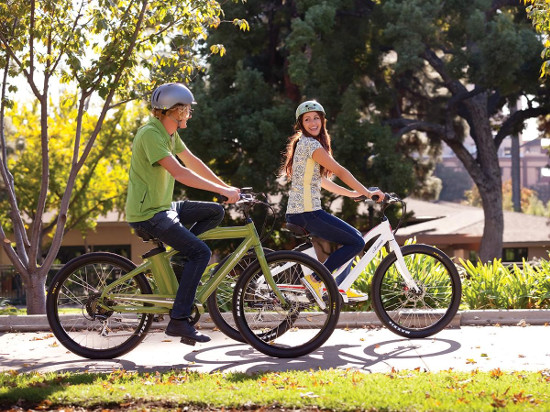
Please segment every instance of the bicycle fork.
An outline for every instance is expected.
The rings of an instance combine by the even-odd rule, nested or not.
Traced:
[[[390,243],[390,247],[394,252],[396,256],[396,266],[398,271],[401,275],[405,283],[406,287],[416,293],[420,293],[421,289],[413,278],[405,262],[401,249],[393,236],[389,243]]]

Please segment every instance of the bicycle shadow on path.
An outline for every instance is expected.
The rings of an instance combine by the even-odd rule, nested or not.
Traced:
[[[136,349],[123,357],[114,359],[98,360],[80,358],[76,359],[74,354],[68,354],[72,359],[53,361],[49,359],[30,361],[21,368],[21,359],[0,359],[0,367],[4,370],[10,368],[10,364],[21,373],[30,372],[76,372],[109,373],[119,370],[142,372],[178,370],[194,370],[198,372],[240,372],[248,374],[293,370],[302,371],[324,369],[357,369],[368,373],[387,372],[394,370],[431,369],[428,363],[443,365],[437,369],[452,368],[453,354],[461,348],[461,344],[451,339],[430,338],[419,340],[397,339],[380,341],[367,346],[336,342],[332,344],[328,342],[312,353],[298,358],[273,358],[257,351],[246,344],[223,344],[196,349],[192,348],[183,355],[183,362],[179,361],[181,353],[167,348],[157,348],[157,353]]]
[[[449,355],[460,349],[461,345],[458,342],[446,339],[431,339],[429,343],[437,345],[437,350],[432,353],[426,352],[423,342],[404,339],[382,341],[368,346],[345,344],[325,345],[308,355],[297,358],[272,358],[250,348],[246,351],[225,351],[229,359],[222,364],[219,360],[209,361],[209,353],[217,348],[207,348],[187,354],[183,359],[202,368],[206,368],[214,372],[240,371],[250,374],[271,371],[306,370],[346,368],[357,369],[372,373],[390,371],[394,369],[413,369],[418,367],[428,369],[428,365],[424,362],[425,358]],[[239,359],[233,361],[229,360],[237,355]]]

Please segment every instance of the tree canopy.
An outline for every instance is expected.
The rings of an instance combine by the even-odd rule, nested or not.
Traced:
[[[126,187],[123,183],[127,178],[127,166],[130,160],[132,137],[146,115],[145,108],[139,104],[136,108],[129,107],[119,108],[105,122],[97,138],[94,148],[77,177],[71,199],[71,204],[64,230],[79,229],[83,234],[96,227],[98,217],[112,210],[124,210]],[[6,110],[6,116],[10,121],[11,126],[6,132],[6,142],[13,152],[8,158],[8,167],[13,176],[14,184],[17,189],[19,207],[31,221],[37,216],[36,210],[38,193],[36,189],[41,183],[41,171],[40,128],[33,127],[40,122],[36,103],[31,106],[15,102],[13,108]],[[70,96],[64,95],[59,106],[52,107],[49,123],[50,147],[50,187],[45,205],[45,212],[40,238],[42,253],[47,250],[58,218],[58,208],[69,176],[72,153],[72,140],[75,133],[75,99]],[[89,113],[83,115],[82,134],[90,134],[98,120],[96,115]],[[13,231],[8,215],[9,207],[8,198],[4,197],[0,204],[4,230]]]
[[[364,183],[404,195],[413,194],[426,198],[435,198],[442,187],[431,175],[443,142],[454,151],[479,189],[486,220],[480,255],[482,261],[501,256],[503,227],[501,177],[497,150],[507,137],[522,130],[527,119],[545,115],[550,111],[547,85],[538,81],[542,44],[526,15],[524,6],[516,0],[480,0],[473,2],[433,0],[385,0],[380,2],[343,0],[324,2],[305,0],[284,1],[262,0],[253,4],[227,6],[225,16],[243,15],[250,24],[251,32],[246,35],[219,30],[207,42],[216,42],[223,37],[228,53],[221,61],[213,61],[207,73],[199,81],[205,117],[218,116],[214,124],[203,121],[183,134],[192,147],[204,138],[214,139],[216,155],[210,158],[236,180],[249,173],[247,180],[261,184],[261,176],[267,176],[270,181],[280,163],[280,155],[293,124],[293,109],[304,99],[318,99],[328,112],[329,130],[333,136],[335,158],[352,171]],[[261,155],[262,162],[255,162],[257,144],[266,144],[271,153]],[[511,115],[509,108],[520,98],[528,103]],[[353,205],[345,205],[344,217],[354,218]],[[474,152],[468,150],[468,139],[473,140]],[[247,138],[255,143],[247,148]]]
[[[0,232],[2,247],[23,279],[27,292],[29,313],[45,313],[44,285],[47,272],[57,255],[65,228],[73,209],[68,210],[72,200],[85,201],[72,192],[86,189],[77,185],[77,176],[82,173],[86,182],[88,158],[101,155],[97,139],[106,121],[114,110],[137,98],[145,98],[150,90],[160,83],[170,81],[189,81],[196,72],[204,69],[206,56],[196,53],[198,43],[207,39],[209,31],[222,24],[222,9],[218,2],[210,0],[176,1],[145,0],[138,2],[126,0],[114,2],[102,0],[87,1],[59,0],[12,0],[0,4],[0,68],[2,75],[0,102],[0,125],[2,154],[0,165],[13,233],[7,233],[3,222]],[[39,142],[36,146],[41,160],[35,165],[39,170],[39,184],[35,189],[34,205],[25,211],[19,197],[19,188],[15,183],[16,178],[9,162],[5,129],[6,111],[21,96],[16,94],[17,90],[27,92],[37,108],[36,128],[39,132]],[[60,87],[74,97],[73,127],[57,131],[51,122],[56,112],[50,107],[59,104],[54,98]],[[53,193],[58,197],[57,217],[49,251],[42,257],[40,248],[45,222],[44,217]],[[54,153],[59,142],[71,155],[64,174],[53,173],[56,165]],[[91,107],[97,111],[97,121],[92,125],[86,123],[85,114]],[[231,22],[241,30],[248,26],[241,18]],[[222,52],[224,46],[218,43],[209,53]],[[63,133],[63,137],[55,135],[52,131]],[[31,222],[24,221],[31,215]]]
[[[369,16],[370,10],[365,3],[345,1],[322,2],[261,0],[253,3],[227,5],[224,9],[226,17],[242,16],[250,25],[250,32],[238,33],[222,27],[212,34],[204,46],[206,50],[223,39],[227,54],[222,58],[212,59],[207,72],[192,84],[198,103],[189,128],[182,132],[183,140],[194,150],[210,161],[217,171],[229,178],[233,184],[249,186],[275,194],[283,194],[279,210],[284,214],[287,186],[281,186],[277,174],[288,138],[293,132],[296,106],[305,99],[317,99],[327,111],[328,128],[332,138],[335,158],[352,172],[365,184],[406,195],[416,188],[413,171],[423,160],[406,157],[407,147],[399,147],[399,142],[391,136],[391,128],[378,123],[376,109],[369,110],[370,93],[363,85],[367,65],[374,62],[364,62],[365,47],[370,42]],[[342,215],[352,223],[362,219],[355,216],[356,204],[346,202]],[[327,206],[334,199],[327,195],[324,202]]]
[[[408,139],[425,135],[433,145],[444,141],[462,162],[478,188],[487,222],[484,227],[480,257],[484,261],[501,256],[503,226],[501,176],[497,150],[505,138],[522,130],[527,119],[549,113],[548,87],[537,81],[542,44],[526,18],[524,9],[516,1],[478,1],[471,3],[456,1],[414,1],[388,0],[382,3],[379,21],[383,21],[382,43],[395,54],[395,60],[386,66],[390,73],[387,79],[380,79],[383,86],[394,88],[393,107],[385,120],[393,126],[396,134]],[[527,106],[514,112],[508,110],[521,96],[528,102]],[[467,149],[466,138],[471,138],[475,146],[474,152]]]

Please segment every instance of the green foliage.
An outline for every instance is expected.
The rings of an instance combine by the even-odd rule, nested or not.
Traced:
[[[2,298],[0,298],[0,315],[15,315],[19,314],[19,310],[14,306],[10,304],[9,300]]]
[[[542,45],[520,4],[512,2],[497,2],[482,0],[472,2],[435,0],[384,0],[375,11],[378,18],[371,20],[381,35],[376,37],[378,49],[380,75],[369,73],[375,88],[383,98],[376,98],[375,103],[396,134],[410,147],[417,147],[421,156],[438,155],[435,149],[443,141],[453,150],[480,191],[486,217],[491,222],[483,236],[479,253],[484,262],[501,255],[503,225],[501,179],[497,150],[506,137],[523,127],[525,120],[550,113],[547,87],[538,81]],[[507,109],[508,104],[521,98],[529,100],[529,108],[521,108],[512,116]],[[423,152],[422,147],[427,141],[432,150]],[[466,146],[465,141],[473,142],[475,147]],[[434,181],[432,193],[436,193],[437,188]],[[393,87],[393,94],[385,92]]]
[[[0,3],[0,68],[2,75],[0,114],[1,146],[7,147],[4,132],[5,109],[15,107],[14,101],[22,99],[16,92],[24,85],[30,92],[25,97],[37,106],[35,121],[25,127],[36,129],[35,134],[27,132],[34,140],[35,157],[29,152],[17,154],[26,161],[27,168],[9,163],[4,155],[0,160],[0,167],[8,199],[13,241],[7,238],[3,222],[0,237],[9,258],[21,275],[28,292],[27,299],[31,313],[45,313],[45,298],[41,292],[50,266],[56,258],[65,231],[72,226],[82,229],[93,227],[93,218],[115,208],[121,209],[126,174],[121,172],[128,163],[128,135],[120,124],[123,120],[122,109],[130,100],[147,99],[149,92],[160,83],[170,81],[189,82],[197,72],[203,71],[208,55],[225,51],[222,41],[217,43],[217,47],[203,54],[197,53],[199,46],[208,36],[209,31],[221,24],[223,15],[220,3],[212,0],[200,0],[184,3],[172,0],[74,2],[69,0],[30,2],[23,0]],[[58,123],[59,112],[54,108],[66,106],[64,101],[55,102],[58,90],[75,97],[69,105],[70,120],[63,118],[67,126]],[[228,25],[235,31],[246,31],[249,27],[247,21],[236,16]],[[53,231],[50,248],[44,257],[41,252],[44,234]],[[33,182],[35,194],[29,191],[30,186],[13,184],[16,179],[20,182]],[[94,184],[94,176],[107,177],[103,185]],[[54,223],[46,213],[55,210],[59,219]],[[94,120],[87,116],[90,110],[98,114]],[[101,192],[98,197],[87,198],[87,194]],[[69,205],[78,212],[68,214]],[[103,126],[105,134],[99,136]]]
[[[541,78],[544,77],[550,76],[550,5],[548,1],[542,0],[524,0],[524,4],[526,4],[527,13],[537,31],[543,36],[544,44],[544,49],[541,55],[543,62],[541,68]]]
[[[283,195],[279,208],[280,214],[285,212],[287,186],[277,176],[288,137],[293,133],[295,107],[304,99],[315,98],[322,102],[328,114],[328,127],[332,137],[335,158],[367,186],[378,186],[405,196],[414,187],[423,185],[424,177],[414,173],[421,156],[413,160],[408,158],[410,151],[402,150],[389,127],[379,125],[372,97],[378,93],[366,86],[365,73],[369,70],[376,72],[376,59],[366,55],[365,47],[369,42],[370,14],[367,6],[349,1],[313,1],[283,2],[272,0],[264,0],[245,4],[224,4],[225,17],[243,16],[249,22],[251,31],[246,35],[221,27],[209,36],[204,49],[223,42],[228,53],[221,59],[213,58],[206,74],[197,78],[192,85],[198,103],[188,128],[180,134],[192,151],[206,160],[216,173],[238,186],[251,186],[255,189]],[[357,204],[347,202],[341,215],[352,222],[361,220],[357,215]],[[201,198],[204,194],[187,189],[189,196]],[[334,199],[327,194],[324,203],[328,204]]]
[[[237,69],[233,86],[229,92],[218,91],[216,99],[211,95],[212,91],[206,84],[196,83],[194,90],[198,104],[189,123],[189,128],[180,132],[182,138],[189,148],[202,159],[226,181],[238,187],[251,186],[257,191],[268,191],[275,194],[277,190],[277,172],[280,166],[280,157],[286,142],[280,131],[293,113],[285,105],[265,104],[275,98],[272,89],[266,82],[259,71],[252,69]],[[202,196],[196,191],[186,189],[193,197]]]
[[[132,139],[135,131],[147,114],[143,107],[134,108],[128,105],[125,111],[122,107],[111,117],[106,120],[95,144],[95,149],[90,155],[77,178],[72,196],[71,207],[65,227],[66,231],[76,228],[84,232],[95,228],[98,216],[104,215],[112,210],[123,210],[126,194],[126,185],[121,183],[127,181],[127,168],[130,160]],[[41,179],[41,150],[40,129],[32,126],[38,122],[37,106],[16,105],[5,114],[11,120],[12,130],[5,136],[8,142],[19,140],[18,148],[8,159],[8,166],[12,171],[15,186],[17,190],[19,205],[29,217],[35,218]],[[62,98],[63,104],[53,108],[49,127],[50,141],[49,175],[50,187],[46,204],[46,211],[50,217],[44,223],[43,235],[49,234],[55,226],[60,202],[70,174],[76,124],[73,120],[76,116],[76,102],[73,96],[66,94]],[[98,120],[96,115],[88,113],[83,116],[82,132],[85,136],[91,134]],[[10,209],[8,199],[4,198],[0,204],[0,216],[5,223],[4,227],[11,230],[8,213]],[[85,148],[81,141],[80,152]]]
[[[521,268],[515,264],[508,266],[496,259],[491,263],[483,264],[479,261],[475,266],[472,262],[459,259],[460,263],[467,273],[463,280],[463,302],[468,309],[546,309],[550,308],[550,274],[548,270],[550,266],[547,261],[541,260],[539,265],[534,265],[524,260]]]
[[[511,309],[550,309],[550,261],[543,259],[532,262],[523,261],[521,267],[516,264],[508,265],[497,259],[485,264],[478,261],[476,264],[459,258],[458,262],[462,280],[462,310]],[[366,293],[370,293],[370,287],[374,273],[381,262],[388,253],[385,247],[368,265],[353,284],[353,288]],[[344,311],[372,311],[371,300],[362,303],[344,307]],[[408,239],[405,244],[415,243],[415,239]],[[433,261],[429,258],[424,264],[429,264]],[[431,273],[428,269],[425,273]]]

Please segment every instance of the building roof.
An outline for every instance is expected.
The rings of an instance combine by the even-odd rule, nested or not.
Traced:
[[[398,229],[398,235],[403,236],[428,235],[460,235],[470,237],[482,237],[485,222],[483,209],[456,203],[439,201],[435,202],[429,202],[410,198],[406,198],[407,212],[414,212],[414,216],[423,222]],[[550,221],[547,217],[536,216],[515,212],[504,211],[504,227],[503,242],[508,243],[545,243],[550,244]]]

